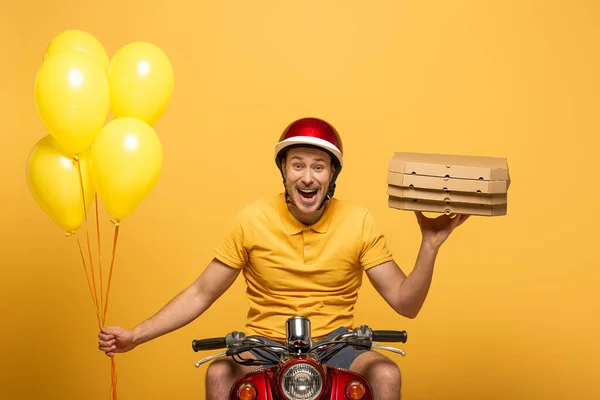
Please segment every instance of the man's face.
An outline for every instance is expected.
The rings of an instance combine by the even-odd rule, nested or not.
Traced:
[[[312,148],[307,148],[298,147],[289,150],[283,166],[284,170],[286,189],[294,204],[302,214],[310,215],[316,212],[326,195],[334,172],[330,155],[324,151]]]

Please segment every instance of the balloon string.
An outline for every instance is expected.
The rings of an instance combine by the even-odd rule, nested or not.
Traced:
[[[115,258],[118,239],[119,230],[120,226],[120,222],[118,220],[114,222],[115,228],[113,242],[113,248],[111,261],[108,280],[106,297],[106,301],[104,305],[103,324],[106,320],[107,311],[108,305],[109,295],[112,278],[113,269]],[[111,390],[112,400],[117,400],[117,380],[116,367],[114,357],[111,357]]]
[[[96,297],[96,304],[98,301],[98,297],[96,287],[95,275],[94,270],[94,264],[92,260],[92,256],[89,232],[86,225],[86,231],[87,243],[88,251],[90,262],[90,267],[95,299]],[[100,305],[100,309],[102,307],[101,303]]]
[[[87,242],[91,268],[93,287],[93,294],[83,252],[79,238],[77,239],[89,289],[95,306],[99,329],[105,325],[110,287],[111,282],[120,223],[118,220],[115,224],[115,230],[113,244],[113,251],[106,295],[106,303],[104,299],[101,247],[98,196],[97,191],[95,194],[95,209],[97,242],[97,247],[99,263],[100,283],[100,297],[101,301],[99,309],[92,257],[91,247],[88,226],[87,209],[81,169],[79,159],[76,155],[74,159],[77,164],[80,184],[82,193]],[[117,400],[117,379],[115,359],[111,356],[111,396],[112,400]],[[103,302],[104,304],[104,311],[102,321],[100,321],[100,316],[99,312],[102,308]]]
[[[82,261],[86,277],[87,282],[91,297],[95,307],[96,315],[99,327],[100,329],[101,325],[100,318],[99,314],[98,305],[94,298],[90,282],[84,255],[83,252],[80,240],[77,237],[77,241]]]
[[[100,286],[101,304],[105,303],[104,302],[103,295],[103,278],[102,267],[101,246],[100,231],[99,214],[98,195],[96,191],[95,196],[95,203],[96,219],[97,241],[97,249],[99,262],[100,282]],[[102,323],[103,327],[105,322],[103,319]]]
[[[83,204],[85,224],[86,228],[86,233],[88,252],[90,263],[90,267],[92,278],[93,288],[95,303],[98,304],[98,298],[96,286],[95,276],[94,269],[94,265],[92,257],[91,247],[89,234],[87,213],[87,209],[82,175],[80,161],[78,156],[74,156],[74,160],[77,165],[80,184]],[[100,303],[100,309],[102,306]]]
[[[117,400],[117,377],[115,361],[115,357],[111,357],[111,390],[112,400]]]
[[[110,267],[107,288],[106,301],[104,305],[104,310],[103,321],[106,321],[106,317],[109,297],[110,288],[112,279],[113,268],[115,259],[120,224],[118,220],[114,222],[115,228],[114,232],[113,245],[112,257]]]

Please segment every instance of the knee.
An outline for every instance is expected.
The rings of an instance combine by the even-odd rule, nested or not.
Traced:
[[[378,360],[370,366],[366,372],[366,377],[369,382],[376,386],[383,386],[394,389],[394,391],[400,390],[401,386],[401,373],[399,367],[394,362],[387,360]]]
[[[207,383],[211,383],[222,382],[225,380],[229,380],[235,373],[234,367],[230,361],[226,359],[222,359],[214,361],[208,366],[206,374],[206,379]]]
[[[360,355],[351,365],[350,370],[364,376],[369,383],[379,399],[398,399],[402,383],[401,380],[401,373],[399,367],[392,360],[377,352],[371,351]]]
[[[383,382],[388,382],[391,384],[397,385],[399,388],[401,385],[401,373],[399,367],[394,363],[390,361],[387,361],[376,364],[373,372],[377,379]]]

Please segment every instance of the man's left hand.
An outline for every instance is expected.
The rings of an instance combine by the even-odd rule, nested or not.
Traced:
[[[445,214],[435,218],[429,218],[419,211],[415,211],[416,216],[423,236],[423,242],[428,244],[437,250],[445,241],[449,236],[451,232],[466,221],[469,217],[469,215],[461,215],[463,214],[449,216]]]

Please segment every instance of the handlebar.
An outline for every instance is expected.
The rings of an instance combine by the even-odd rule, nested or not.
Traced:
[[[349,332],[341,334],[330,340],[316,344],[309,348],[302,350],[311,353],[318,353],[323,363],[346,346],[368,349],[375,348],[386,350],[405,355],[404,351],[389,347],[378,345],[372,342],[398,342],[405,343],[407,339],[407,331],[385,330],[372,330],[365,325],[354,329]],[[271,344],[256,336],[246,336],[239,332],[233,332],[224,337],[216,337],[196,340],[192,340],[192,348],[195,353],[202,350],[228,349],[222,353],[200,360],[196,366],[222,355],[233,357],[235,361],[245,365],[259,365],[260,361],[242,360],[235,359],[242,353],[259,348],[271,354],[278,359],[281,354],[294,353],[298,350],[290,348],[283,344]]]
[[[227,346],[225,337],[217,337],[215,338],[209,338],[197,340],[192,340],[192,349],[196,352],[203,350],[212,350],[225,348]]]
[[[407,339],[407,331],[379,330],[372,330],[372,340],[380,342],[399,342],[406,343]]]

